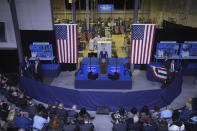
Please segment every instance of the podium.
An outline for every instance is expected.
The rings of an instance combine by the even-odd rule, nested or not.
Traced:
[[[106,76],[107,74],[107,70],[108,66],[107,59],[105,58],[101,58],[100,63],[100,75],[102,76]]]

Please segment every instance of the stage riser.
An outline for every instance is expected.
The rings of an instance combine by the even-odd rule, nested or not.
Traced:
[[[132,87],[132,83],[131,79],[130,81],[123,81],[117,80],[119,81],[113,80],[115,81],[111,80],[76,80],[75,83],[75,88],[78,89],[131,89]]]
[[[128,63],[128,59],[126,58],[109,58],[107,64],[107,72],[105,75],[101,75],[99,60],[98,58],[84,58],[81,63],[80,66],[80,68],[77,73],[75,80],[75,88],[80,89],[131,89],[131,82],[132,84],[131,78],[132,80],[130,72],[126,69],[126,64]],[[91,71],[91,75],[90,73]]]

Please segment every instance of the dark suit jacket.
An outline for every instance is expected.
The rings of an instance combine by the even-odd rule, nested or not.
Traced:
[[[108,57],[108,52],[106,51],[100,51],[99,57],[102,58],[103,58],[107,59]]]
[[[22,64],[22,69],[25,70],[26,70],[31,66],[31,64],[29,60],[26,61],[25,59]],[[29,64],[29,67],[28,66]]]
[[[36,74],[36,70],[35,67],[36,69],[35,63],[31,65],[31,72],[34,74]],[[39,63],[37,67],[37,73],[40,74],[41,68],[41,64]]]

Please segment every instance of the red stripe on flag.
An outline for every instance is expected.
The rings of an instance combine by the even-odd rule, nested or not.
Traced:
[[[70,54],[70,58],[68,59],[70,59],[69,63],[73,63],[71,62],[72,56],[72,52],[71,48],[72,44],[71,35],[71,26],[69,26],[69,36],[70,44],[69,42]]]
[[[153,26],[153,40],[152,41],[153,45],[152,46],[150,59],[152,60],[153,52],[154,45],[155,35],[156,26]]]
[[[144,65],[147,61],[147,56],[148,58],[147,54],[148,56],[147,52],[148,54],[149,42],[149,38],[150,40],[149,36],[150,32],[150,28],[147,26],[146,25],[147,30],[147,34],[146,34],[145,38],[147,38],[147,40],[145,44],[146,44],[145,53],[145,58],[144,56],[145,60],[144,58]]]
[[[150,52],[151,54],[150,50],[151,52],[152,42],[151,44],[152,40],[152,25],[150,25],[149,27],[150,29],[149,36],[150,40],[149,38],[149,44],[147,56],[147,60],[146,63],[149,64],[150,62]]]
[[[72,48],[73,52],[73,58],[72,63],[76,63],[74,62],[75,58],[75,52],[74,54],[75,50],[75,46],[74,48],[75,43],[74,34],[74,26],[72,26],[72,30],[73,42],[73,46],[72,44],[73,50]]]
[[[56,42],[57,48],[57,53],[58,63],[60,63],[60,48],[58,43],[58,39]]]
[[[65,50],[64,48],[65,52],[65,56],[66,60],[65,58],[65,63],[68,63],[68,42],[69,41],[65,40]]]
[[[62,54],[62,61],[64,64],[65,60],[65,56],[63,55],[65,51],[64,50],[64,40],[61,40],[61,44]]]

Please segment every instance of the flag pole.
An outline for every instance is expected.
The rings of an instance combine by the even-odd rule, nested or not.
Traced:
[[[138,10],[139,4],[139,0],[135,0],[134,3],[134,9],[133,18],[133,22],[135,25],[138,21],[138,12],[139,8]]]
[[[72,23],[75,24],[76,24],[76,0],[72,0]]]

